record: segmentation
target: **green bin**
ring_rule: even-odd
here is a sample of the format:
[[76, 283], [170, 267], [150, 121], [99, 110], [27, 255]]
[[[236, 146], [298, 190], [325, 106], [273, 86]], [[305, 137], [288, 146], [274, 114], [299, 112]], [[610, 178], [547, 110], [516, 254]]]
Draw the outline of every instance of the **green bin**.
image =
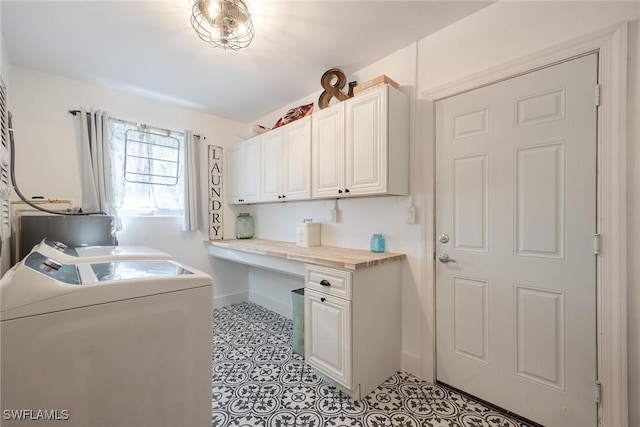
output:
[[292, 290], [293, 316], [292, 347], [295, 352], [304, 357], [304, 305], [304, 288]]

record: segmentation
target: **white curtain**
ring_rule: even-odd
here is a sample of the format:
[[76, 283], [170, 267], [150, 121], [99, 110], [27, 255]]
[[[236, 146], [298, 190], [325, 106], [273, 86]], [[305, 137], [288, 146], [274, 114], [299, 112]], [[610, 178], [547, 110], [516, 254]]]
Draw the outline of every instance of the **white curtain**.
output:
[[102, 212], [112, 214], [111, 202], [112, 198], [109, 138], [108, 113], [91, 109], [88, 114], [85, 108], [81, 108], [79, 114], [81, 125], [81, 151], [82, 207], [84, 212]]
[[184, 140], [185, 145], [184, 178], [184, 204], [183, 231], [196, 231], [198, 228], [198, 218], [197, 214], [198, 208], [197, 185], [197, 157], [199, 136], [195, 136], [192, 131], [186, 130]]

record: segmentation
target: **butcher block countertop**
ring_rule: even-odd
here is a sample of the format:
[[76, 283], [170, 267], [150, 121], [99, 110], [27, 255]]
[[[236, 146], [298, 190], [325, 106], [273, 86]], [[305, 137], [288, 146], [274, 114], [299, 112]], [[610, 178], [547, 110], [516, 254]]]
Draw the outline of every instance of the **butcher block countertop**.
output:
[[257, 239], [244, 239], [240, 240], [221, 240], [204, 242], [215, 247], [274, 257], [331, 267], [353, 270], [370, 267], [386, 263], [405, 259], [407, 255], [398, 253], [374, 253], [367, 250], [353, 249], [326, 246], [306, 247], [298, 246], [294, 243]]

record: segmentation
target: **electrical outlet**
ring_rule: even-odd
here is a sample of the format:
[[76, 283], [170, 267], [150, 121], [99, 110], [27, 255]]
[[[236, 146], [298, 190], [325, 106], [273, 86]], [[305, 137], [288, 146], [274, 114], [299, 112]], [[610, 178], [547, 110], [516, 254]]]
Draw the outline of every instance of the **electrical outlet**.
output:
[[413, 207], [407, 207], [405, 217], [405, 222], [408, 224], [415, 224], [416, 220], [416, 208], [412, 206]]

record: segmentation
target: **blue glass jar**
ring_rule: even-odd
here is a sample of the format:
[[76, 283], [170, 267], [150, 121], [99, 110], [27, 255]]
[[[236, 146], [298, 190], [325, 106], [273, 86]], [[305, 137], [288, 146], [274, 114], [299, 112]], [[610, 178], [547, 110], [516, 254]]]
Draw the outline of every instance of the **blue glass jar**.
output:
[[370, 241], [370, 248], [372, 252], [381, 253], [381, 252], [385, 252], [386, 248], [385, 240], [382, 234], [373, 234], [373, 235]]
[[254, 220], [249, 213], [239, 213], [235, 220], [235, 234], [237, 239], [249, 239], [253, 238], [254, 234]]

